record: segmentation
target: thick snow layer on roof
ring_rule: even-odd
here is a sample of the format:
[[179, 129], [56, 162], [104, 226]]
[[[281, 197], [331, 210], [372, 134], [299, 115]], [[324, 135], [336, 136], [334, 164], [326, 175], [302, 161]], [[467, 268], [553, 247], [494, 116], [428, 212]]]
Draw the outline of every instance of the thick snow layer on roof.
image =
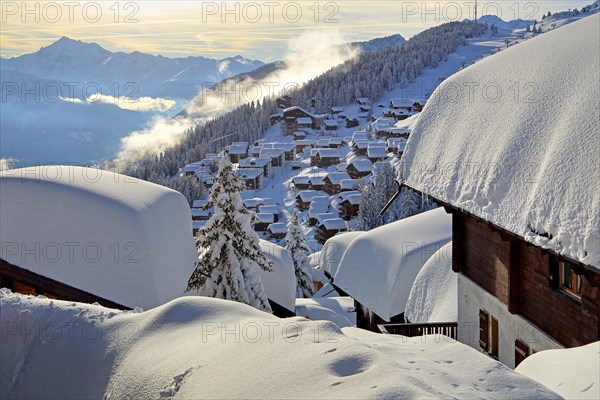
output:
[[589, 399], [600, 400], [600, 342], [595, 342], [584, 346], [567, 349], [557, 349], [541, 351], [530, 356], [517, 366], [515, 371], [542, 384], [567, 399], [580, 400]]
[[[593, 15], [512, 47], [469, 67], [442, 83], [428, 102], [408, 142], [402, 161], [412, 166], [405, 176], [408, 185], [510, 231], [537, 245], [574, 259], [600, 270], [600, 193], [598, 189], [600, 142], [600, 105], [598, 98], [600, 87], [596, 71], [600, 70], [600, 15]], [[520, 83], [522, 90], [517, 98], [510, 94], [515, 81]], [[496, 94], [483, 90], [493, 86]]]
[[317, 152], [320, 158], [340, 158], [342, 157], [341, 153], [339, 149], [329, 148], [322, 148], [317, 150], [319, 151]]
[[337, 286], [388, 322], [392, 317], [404, 312], [406, 303], [414, 281], [427, 259], [451, 239], [451, 216], [446, 213], [443, 208], [438, 208], [363, 233], [352, 241], [344, 253], [334, 280]]
[[242, 168], [235, 171], [235, 175], [243, 179], [255, 179], [263, 175], [264, 171], [262, 168]]
[[187, 282], [197, 262], [197, 253], [193, 242], [190, 206], [180, 193], [155, 184], [106, 171], [72, 166], [43, 166], [11, 170], [0, 173], [0, 237], [2, 242], [0, 257], [15, 265], [128, 307], [153, 308], [183, 294]]
[[299, 318], [280, 319], [241, 303], [197, 296], [183, 297], [144, 313], [120, 312], [100, 307], [18, 295], [2, 290], [0, 294], [1, 310], [0, 325], [14, 330], [3, 332], [2, 355], [0, 359], [0, 398], [80, 398], [145, 399], [172, 398], [186, 399], [297, 398], [363, 399], [434, 398], [486, 398], [509, 399], [519, 398], [558, 399], [557, 395], [540, 384], [514, 372], [473, 349], [454, 341], [437, 340], [433, 337], [407, 339], [346, 328], [342, 330], [333, 323]]
[[330, 173], [325, 177], [333, 184], [340, 184], [341, 181], [345, 179], [350, 179], [350, 177], [347, 172], [332, 172], [334, 173]]
[[405, 316], [411, 322], [416, 323], [439, 322], [458, 322], [458, 307], [457, 274], [452, 271], [452, 245], [450, 241], [429, 258], [417, 276], [415, 280], [406, 303]]
[[297, 123], [303, 125], [308, 125], [312, 124], [312, 118], [310, 117], [298, 117], [296, 120]]
[[331, 277], [335, 277], [339, 267], [340, 263], [345, 252], [353, 240], [365, 232], [353, 231], [337, 235], [327, 240], [322, 249], [319, 261], [321, 269], [328, 275]]
[[281, 306], [293, 312], [295, 311], [296, 279], [294, 267], [291, 255], [287, 249], [273, 243], [260, 239], [260, 246], [266, 257], [273, 261], [273, 271], [268, 271], [260, 270], [260, 275], [267, 297]]
[[346, 221], [340, 218], [331, 218], [329, 219], [325, 219], [322, 221], [322, 225], [328, 230], [347, 230], [348, 228]]
[[269, 231], [275, 234], [280, 233], [286, 233], [287, 231], [287, 227], [285, 223], [271, 223], [267, 228]]
[[[296, 299], [296, 315], [313, 320], [324, 320], [333, 322], [339, 327], [347, 327], [356, 326], [356, 314], [354, 306], [354, 300], [349, 297], [316, 297], [311, 298], [300, 298]], [[330, 290], [334, 289], [331, 286]]]
[[365, 158], [357, 158], [359, 159], [354, 159], [351, 163], [356, 169], [357, 171], [362, 172], [369, 172], [372, 170], [373, 166], [372, 162], [369, 160]]

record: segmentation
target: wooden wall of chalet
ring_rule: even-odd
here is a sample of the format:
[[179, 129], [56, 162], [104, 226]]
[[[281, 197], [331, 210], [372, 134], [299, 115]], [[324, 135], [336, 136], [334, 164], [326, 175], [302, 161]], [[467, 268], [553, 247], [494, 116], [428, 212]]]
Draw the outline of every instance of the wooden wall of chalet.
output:
[[582, 281], [581, 303], [557, 289], [551, 278], [553, 263], [557, 262], [557, 257], [515, 236], [501, 231], [468, 215], [454, 211], [453, 216], [453, 270], [462, 273], [505, 304], [512, 314], [519, 314], [566, 347], [579, 346], [600, 340], [600, 287], [592, 282], [594, 278], [593, 274], [584, 275]]

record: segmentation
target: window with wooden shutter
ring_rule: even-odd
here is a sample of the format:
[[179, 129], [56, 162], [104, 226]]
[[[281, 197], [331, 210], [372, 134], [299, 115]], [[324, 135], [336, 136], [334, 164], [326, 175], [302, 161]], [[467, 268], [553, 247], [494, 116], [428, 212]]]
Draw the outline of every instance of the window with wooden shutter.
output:
[[529, 347], [523, 342], [517, 339], [516, 341], [515, 339], [515, 367], [517, 367], [529, 354]]
[[489, 351], [489, 314], [481, 309], [479, 312], [479, 322], [480, 340], [479, 338], [480, 347], [486, 351]]
[[498, 320], [492, 316], [491, 319], [491, 336], [490, 351], [490, 355], [495, 358], [498, 359], [499, 353], [499, 327]]

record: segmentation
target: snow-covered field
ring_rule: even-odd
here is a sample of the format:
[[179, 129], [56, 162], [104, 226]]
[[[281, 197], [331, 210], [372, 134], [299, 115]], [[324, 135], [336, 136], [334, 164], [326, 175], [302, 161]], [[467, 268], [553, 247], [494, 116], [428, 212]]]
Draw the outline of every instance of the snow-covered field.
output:
[[117, 311], [100, 307], [19, 295], [2, 289], [0, 293], [2, 337], [0, 364], [0, 398], [59, 399], [101, 398], [109, 399], [192, 398], [346, 398], [505, 398], [559, 399], [557, 395], [540, 384], [514, 372], [501, 364], [455, 341], [442, 337], [405, 338], [376, 334], [353, 328], [341, 329], [331, 322], [315, 322], [303, 318], [279, 319], [242, 304], [209, 298], [185, 297], [143, 313]]

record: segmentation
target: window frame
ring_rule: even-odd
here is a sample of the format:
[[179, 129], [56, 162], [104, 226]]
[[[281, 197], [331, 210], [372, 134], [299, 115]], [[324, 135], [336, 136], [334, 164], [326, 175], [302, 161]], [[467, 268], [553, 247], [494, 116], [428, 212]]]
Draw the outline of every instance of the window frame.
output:
[[[578, 301], [581, 301], [581, 294], [582, 290], [583, 278], [582, 274], [577, 272], [573, 267], [571, 263], [567, 261], [560, 260], [557, 262], [558, 266], [558, 275], [557, 286], [558, 290], [575, 299]], [[566, 283], [568, 282], [565, 278], [570, 275], [570, 288]]]

